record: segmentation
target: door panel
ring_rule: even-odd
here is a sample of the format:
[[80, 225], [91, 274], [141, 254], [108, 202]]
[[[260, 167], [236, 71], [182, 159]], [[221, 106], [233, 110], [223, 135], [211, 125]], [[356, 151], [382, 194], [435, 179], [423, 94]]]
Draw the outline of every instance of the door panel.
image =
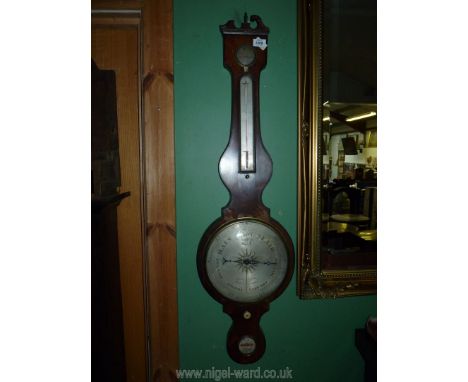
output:
[[118, 129], [121, 176], [121, 192], [130, 192], [130, 196], [122, 201], [118, 208], [118, 238], [124, 334], [127, 380], [139, 382], [146, 380], [147, 371], [146, 366], [145, 301], [145, 279], [143, 234], [142, 173], [142, 131], [140, 119], [140, 56], [140, 18], [123, 15], [115, 15], [111, 17], [99, 15], [92, 18], [92, 57], [100, 69], [115, 70], [116, 76]]
[[[103, 62], [109, 58], [114, 66], [118, 61], [121, 72], [117, 72], [117, 77], [122, 76], [122, 87], [130, 96], [120, 104], [119, 118], [129, 118], [128, 129], [129, 139], [124, 138], [128, 147], [120, 149], [130, 152], [122, 170], [123, 183], [132, 178], [135, 186], [138, 175], [142, 190], [139, 203], [135, 198], [127, 203], [135, 213], [138, 203], [142, 205], [142, 224], [138, 225], [134, 215], [122, 213], [121, 221], [128, 220], [133, 216], [131, 237], [137, 238], [137, 227], [141, 227], [141, 242], [122, 239], [127, 255], [121, 262], [121, 268], [127, 268], [122, 277], [122, 287], [127, 286], [126, 302], [123, 307], [127, 318], [126, 329], [127, 374], [132, 377], [127, 380], [167, 382], [176, 380], [176, 371], [179, 367], [177, 285], [176, 270], [175, 183], [174, 152], [173, 59], [173, 0], [92, 0], [93, 20], [93, 54], [102, 55]], [[139, 168], [135, 165], [137, 148], [136, 141], [135, 120], [139, 106], [139, 133], [141, 138], [139, 148]], [[132, 244], [135, 250], [132, 257], [128, 250]], [[138, 86], [134, 86], [133, 77], [138, 76]], [[146, 333], [147, 343], [143, 345], [143, 333]], [[146, 379], [142, 376], [146, 365]], [[133, 96], [136, 88], [139, 95]], [[104, 28], [107, 33], [97, 31]], [[137, 99], [141, 102], [136, 106]]]

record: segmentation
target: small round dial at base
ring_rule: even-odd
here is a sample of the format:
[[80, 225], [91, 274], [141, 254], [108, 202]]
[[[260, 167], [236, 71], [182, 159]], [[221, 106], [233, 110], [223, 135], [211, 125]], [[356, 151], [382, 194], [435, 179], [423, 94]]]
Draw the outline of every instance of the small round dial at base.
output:
[[239, 350], [241, 353], [246, 355], [251, 354], [255, 351], [256, 345], [255, 341], [252, 337], [248, 336], [243, 336], [239, 342], [238, 346]]

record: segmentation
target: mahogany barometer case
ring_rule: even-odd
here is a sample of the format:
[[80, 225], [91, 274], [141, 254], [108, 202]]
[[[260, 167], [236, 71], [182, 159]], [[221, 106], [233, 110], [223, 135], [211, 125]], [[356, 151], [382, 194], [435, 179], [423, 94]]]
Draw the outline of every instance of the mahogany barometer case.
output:
[[272, 175], [272, 159], [264, 147], [261, 137], [259, 111], [259, 89], [260, 73], [267, 63], [269, 29], [265, 26], [259, 16], [252, 15], [249, 22], [245, 14], [244, 21], [238, 29], [232, 19], [220, 27], [223, 40], [223, 65], [231, 73], [231, 124], [229, 142], [219, 161], [219, 175], [230, 194], [230, 201], [222, 210], [222, 214], [206, 230], [199, 243], [197, 257], [198, 273], [202, 284], [209, 294], [222, 305], [224, 312], [230, 315], [233, 321], [227, 336], [227, 353], [237, 363], [252, 363], [261, 358], [265, 351], [266, 341], [260, 325], [261, 316], [268, 311], [270, 302], [280, 296], [290, 282], [294, 267], [294, 251], [291, 239], [281, 224], [270, 216], [270, 210], [262, 203], [262, 193]]

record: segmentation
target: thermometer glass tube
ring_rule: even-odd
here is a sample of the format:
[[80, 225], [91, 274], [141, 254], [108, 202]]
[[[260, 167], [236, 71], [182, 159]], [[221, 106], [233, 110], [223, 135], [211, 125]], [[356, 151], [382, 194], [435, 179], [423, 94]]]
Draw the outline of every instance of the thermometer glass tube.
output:
[[240, 152], [240, 172], [255, 172], [254, 142], [253, 121], [253, 111], [252, 88], [252, 80], [250, 76], [246, 75], [240, 79], [240, 133], [241, 137]]

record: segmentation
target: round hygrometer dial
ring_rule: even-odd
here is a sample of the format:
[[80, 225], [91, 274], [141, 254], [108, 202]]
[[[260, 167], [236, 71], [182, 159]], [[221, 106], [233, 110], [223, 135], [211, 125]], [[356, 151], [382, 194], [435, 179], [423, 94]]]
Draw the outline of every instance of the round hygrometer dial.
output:
[[244, 66], [248, 66], [252, 64], [254, 62], [255, 58], [255, 52], [253, 47], [248, 45], [241, 45], [236, 52], [236, 57], [239, 63]]

